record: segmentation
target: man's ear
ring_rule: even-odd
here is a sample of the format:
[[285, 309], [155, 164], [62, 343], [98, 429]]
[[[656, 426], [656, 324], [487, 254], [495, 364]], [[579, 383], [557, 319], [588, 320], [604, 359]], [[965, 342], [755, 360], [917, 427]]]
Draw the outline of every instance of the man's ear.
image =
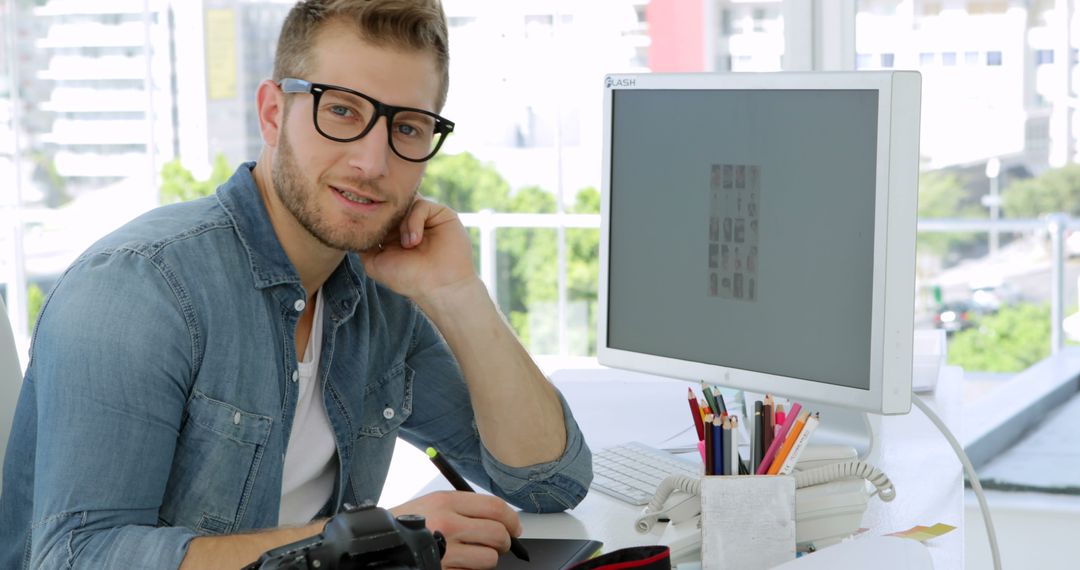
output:
[[257, 90], [257, 108], [260, 125], [261, 136], [265, 144], [270, 147], [276, 147], [279, 139], [285, 117], [284, 112], [285, 95], [277, 84], [271, 80], [262, 80]]

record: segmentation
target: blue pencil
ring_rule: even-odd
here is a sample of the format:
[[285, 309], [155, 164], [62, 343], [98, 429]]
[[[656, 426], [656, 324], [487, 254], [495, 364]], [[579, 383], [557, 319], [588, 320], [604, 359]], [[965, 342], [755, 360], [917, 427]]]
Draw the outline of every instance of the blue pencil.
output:
[[716, 475], [724, 475], [723, 465], [724, 451], [723, 443], [722, 424], [719, 416], [714, 416], [712, 427], [712, 437], [714, 453], [713, 454], [713, 473]]

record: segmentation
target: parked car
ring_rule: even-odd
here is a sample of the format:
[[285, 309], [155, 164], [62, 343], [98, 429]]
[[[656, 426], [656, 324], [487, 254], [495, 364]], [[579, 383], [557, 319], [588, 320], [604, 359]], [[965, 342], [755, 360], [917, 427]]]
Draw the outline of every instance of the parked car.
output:
[[940, 329], [944, 329], [947, 333], [951, 333], [966, 329], [974, 326], [982, 312], [969, 301], [954, 301], [940, 304], [936, 309], [933, 316], [934, 326]]

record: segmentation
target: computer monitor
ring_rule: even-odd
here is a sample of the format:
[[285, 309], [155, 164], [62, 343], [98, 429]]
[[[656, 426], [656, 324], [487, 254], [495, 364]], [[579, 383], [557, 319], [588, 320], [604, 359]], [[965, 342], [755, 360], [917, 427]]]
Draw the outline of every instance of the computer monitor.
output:
[[787, 397], [807, 405], [817, 403], [878, 414], [903, 414], [910, 411], [921, 75], [915, 71], [609, 75], [605, 80], [598, 360], [603, 365]]

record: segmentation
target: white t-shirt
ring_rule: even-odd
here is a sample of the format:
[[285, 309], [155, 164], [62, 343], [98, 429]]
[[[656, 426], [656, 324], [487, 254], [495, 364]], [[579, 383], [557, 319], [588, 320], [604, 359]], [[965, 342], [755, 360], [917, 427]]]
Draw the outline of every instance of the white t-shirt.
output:
[[309, 523], [329, 499], [332, 493], [338, 466], [334, 436], [327, 415], [323, 399], [323, 390], [318, 378], [319, 363], [323, 336], [323, 294], [321, 288], [316, 295], [315, 313], [310, 336], [302, 361], [298, 363], [299, 394], [284, 463], [281, 500], [279, 512], [279, 525], [295, 525]]

